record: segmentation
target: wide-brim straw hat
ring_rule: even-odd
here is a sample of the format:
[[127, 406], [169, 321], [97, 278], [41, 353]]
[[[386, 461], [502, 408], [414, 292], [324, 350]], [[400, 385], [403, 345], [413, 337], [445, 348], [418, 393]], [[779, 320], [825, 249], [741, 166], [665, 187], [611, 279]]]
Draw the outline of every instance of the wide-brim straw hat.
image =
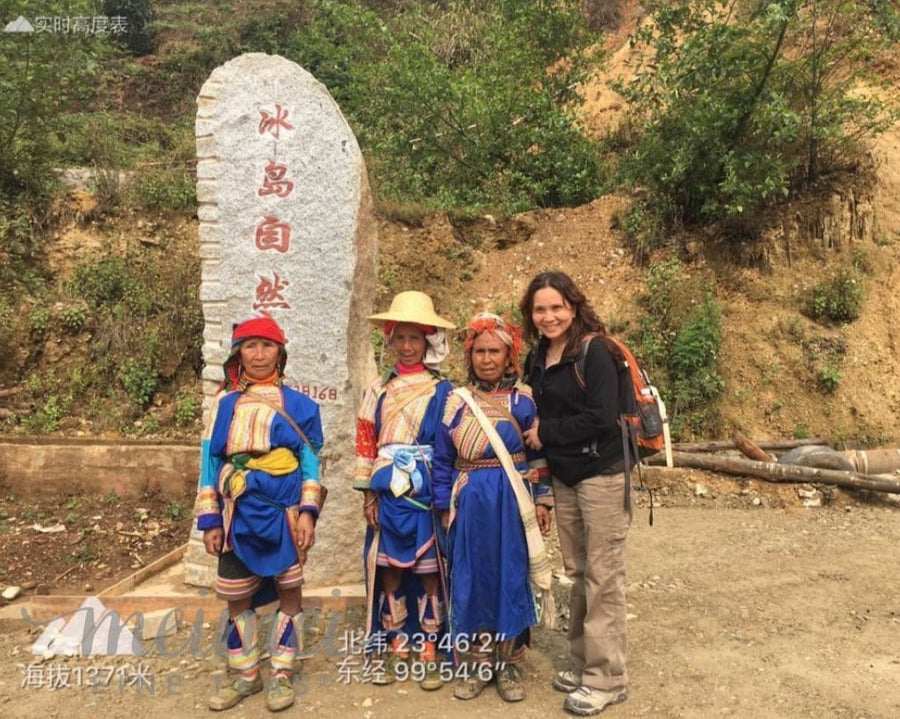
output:
[[390, 308], [387, 312], [372, 315], [367, 319], [376, 325], [381, 326], [390, 321], [412, 323], [448, 329], [455, 329], [454, 324], [436, 314], [432, 300], [427, 294], [417, 291], [405, 291], [399, 293], [393, 298]]

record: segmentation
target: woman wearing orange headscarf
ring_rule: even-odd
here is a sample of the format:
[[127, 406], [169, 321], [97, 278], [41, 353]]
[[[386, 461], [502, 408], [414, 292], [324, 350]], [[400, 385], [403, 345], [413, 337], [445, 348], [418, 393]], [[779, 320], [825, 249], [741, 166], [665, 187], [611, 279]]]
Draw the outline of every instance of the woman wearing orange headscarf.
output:
[[434, 506], [442, 512], [442, 521], [449, 530], [448, 543], [450, 602], [450, 629], [453, 646], [465, 659], [457, 670], [458, 679], [454, 693], [458, 699], [474, 699], [494, 677], [501, 698], [512, 703], [526, 696], [517, 665], [523, 657], [530, 627], [538, 622], [535, 597], [531, 584], [537, 574], [544, 578], [537, 582], [549, 591], [550, 565], [540, 535], [550, 531], [552, 500], [549, 474], [542, 454], [525, 447], [522, 432], [531, 427], [537, 415], [530, 389], [519, 381], [519, 353], [522, 341], [519, 327], [494, 314], [480, 313], [471, 320], [466, 329], [465, 354], [469, 383], [467, 388], [455, 390], [448, 400], [435, 446], [434, 475]]

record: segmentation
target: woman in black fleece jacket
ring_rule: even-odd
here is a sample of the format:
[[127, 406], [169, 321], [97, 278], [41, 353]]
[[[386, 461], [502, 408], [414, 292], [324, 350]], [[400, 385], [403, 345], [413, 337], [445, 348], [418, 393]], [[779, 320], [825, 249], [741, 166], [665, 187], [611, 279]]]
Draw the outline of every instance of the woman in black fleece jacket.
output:
[[[520, 304], [526, 338], [535, 343], [526, 363], [526, 379], [531, 386], [540, 417], [523, 436], [531, 448], [544, 450], [552, 475], [560, 546], [567, 576], [572, 580], [568, 641], [570, 669], [559, 672], [552, 682], [556, 689], [567, 692], [564, 709], [587, 717], [627, 698], [625, 574], [625, 541], [631, 520], [630, 503], [625, 501], [624, 454], [618, 420], [619, 374], [612, 348], [604, 340], [607, 330], [575, 283], [563, 272], [543, 272], [532, 280]], [[584, 361], [585, 387], [576, 380], [575, 367], [586, 334], [597, 335], [589, 343]]]

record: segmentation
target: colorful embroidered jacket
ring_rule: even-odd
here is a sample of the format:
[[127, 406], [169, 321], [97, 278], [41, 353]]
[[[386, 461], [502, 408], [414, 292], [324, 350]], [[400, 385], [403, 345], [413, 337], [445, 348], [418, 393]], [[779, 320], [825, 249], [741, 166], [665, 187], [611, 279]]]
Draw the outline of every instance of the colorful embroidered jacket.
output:
[[[225, 551], [231, 548], [254, 573], [260, 576], [274, 576], [298, 560], [288, 519], [290, 512], [310, 512], [317, 518], [321, 490], [318, 453], [323, 443], [319, 406], [307, 396], [291, 388], [269, 384], [252, 384], [244, 391], [221, 392], [214, 400], [202, 441], [201, 469], [196, 510], [198, 530], [222, 527], [225, 531]], [[259, 397], [282, 408], [307, 436], [309, 446], [277, 410]]]
[[[447, 400], [441, 429], [438, 433], [435, 448], [434, 475], [434, 505], [437, 510], [453, 509], [455, 496], [465, 486], [470, 472], [480, 469], [490, 469], [497, 474], [497, 481], [507, 481], [487, 436], [470, 410], [458, 395], [453, 394]], [[528, 488], [535, 503], [553, 507], [552, 485], [548, 466], [542, 452], [531, 450], [524, 445], [521, 432], [530, 428], [536, 418], [536, 409], [529, 386], [517, 382], [512, 388], [485, 393], [474, 392], [475, 400], [494, 425], [520, 473], [530, 480]], [[518, 428], [512, 424], [509, 417], [515, 418]]]
[[445, 399], [452, 389], [452, 384], [426, 371], [407, 374], [390, 373], [386, 378], [378, 380], [366, 390], [357, 417], [356, 463], [353, 488], [360, 490], [372, 488], [372, 479], [394, 463], [394, 459], [381, 449], [391, 445], [419, 445], [430, 452], [443, 409]]

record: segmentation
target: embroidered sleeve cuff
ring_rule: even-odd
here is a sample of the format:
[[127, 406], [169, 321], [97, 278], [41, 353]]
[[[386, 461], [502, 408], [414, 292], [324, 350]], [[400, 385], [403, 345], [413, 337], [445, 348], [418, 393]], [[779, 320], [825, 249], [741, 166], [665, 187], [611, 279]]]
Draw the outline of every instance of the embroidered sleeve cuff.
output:
[[321, 483], [316, 480], [305, 480], [302, 485], [299, 507], [299, 512], [308, 512], [312, 513], [314, 518], [318, 519], [322, 490]]
[[216, 490], [210, 487], [201, 487], [195, 500], [194, 513], [196, 517], [213, 514], [219, 514], [221, 509], [218, 496]]
[[204, 514], [197, 517], [197, 527], [199, 531], [203, 531], [211, 529], [223, 528], [223, 521], [221, 516], [218, 512], [215, 514]]
[[370, 486], [372, 469], [374, 465], [374, 460], [366, 457], [357, 456], [356, 461], [352, 486], [355, 489], [368, 489]]

